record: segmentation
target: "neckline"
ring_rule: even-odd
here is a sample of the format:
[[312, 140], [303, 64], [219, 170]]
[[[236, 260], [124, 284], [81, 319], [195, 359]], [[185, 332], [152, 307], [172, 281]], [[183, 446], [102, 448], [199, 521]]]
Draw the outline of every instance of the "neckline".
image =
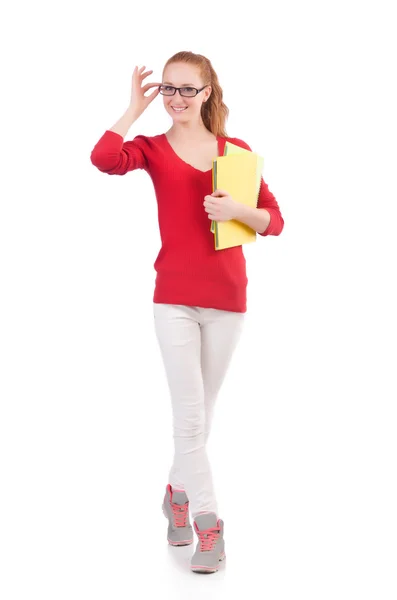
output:
[[[166, 133], [163, 133], [162, 135], [167, 145], [175, 156], [176, 156], [178, 160], [195, 171], [200, 173], [203, 174], [212, 173], [212, 167], [208, 170], [204, 171], [200, 169], [198, 169], [189, 163], [188, 163], [179, 156], [173, 148], [166, 135]], [[217, 157], [221, 155], [221, 137], [216, 135], [218, 151]]]

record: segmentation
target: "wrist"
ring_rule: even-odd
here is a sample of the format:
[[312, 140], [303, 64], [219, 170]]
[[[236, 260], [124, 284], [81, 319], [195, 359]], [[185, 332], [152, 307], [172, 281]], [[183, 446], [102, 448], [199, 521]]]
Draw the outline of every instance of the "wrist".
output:
[[234, 217], [232, 217], [236, 220], [239, 220], [244, 217], [244, 216], [246, 213], [245, 208], [246, 210], [246, 206], [245, 205], [238, 202], [235, 202], [234, 213]]
[[131, 120], [134, 121], [138, 119], [141, 113], [138, 112], [133, 106], [129, 106], [126, 111], [125, 114], [128, 115]]

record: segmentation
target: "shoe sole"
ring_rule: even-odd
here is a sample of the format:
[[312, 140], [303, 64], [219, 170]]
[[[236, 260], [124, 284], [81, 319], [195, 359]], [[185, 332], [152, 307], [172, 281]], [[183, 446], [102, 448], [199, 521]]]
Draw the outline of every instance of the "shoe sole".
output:
[[[202, 566], [198, 565], [191, 565], [191, 569], [193, 572], [202, 573], [214, 573], [218, 571], [219, 565], [215, 567]], [[219, 558], [219, 562], [223, 561], [226, 557], [225, 552], [223, 552]]]
[[[184, 546], [191, 545], [193, 542], [193, 538], [188, 540], [174, 541], [170, 540], [167, 535], [167, 537], [168, 543], [173, 546]], [[165, 511], [164, 505], [162, 505], [162, 510], [165, 517], [169, 522], [169, 519], [167, 514]]]

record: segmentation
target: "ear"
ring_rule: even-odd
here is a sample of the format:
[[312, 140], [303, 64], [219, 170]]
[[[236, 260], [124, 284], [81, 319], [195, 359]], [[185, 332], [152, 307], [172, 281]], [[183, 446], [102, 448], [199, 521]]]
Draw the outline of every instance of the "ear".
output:
[[212, 87], [210, 86], [208, 86], [205, 91], [205, 94], [204, 101], [207, 101], [210, 96], [212, 91]]

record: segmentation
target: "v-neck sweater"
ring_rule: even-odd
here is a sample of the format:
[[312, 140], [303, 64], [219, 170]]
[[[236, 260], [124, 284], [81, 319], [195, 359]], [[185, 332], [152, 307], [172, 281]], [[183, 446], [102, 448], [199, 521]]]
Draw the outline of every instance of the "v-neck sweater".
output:
[[[147, 172], [153, 183], [157, 204], [161, 247], [154, 264], [156, 275], [153, 302], [158, 303], [184, 305], [245, 313], [247, 309], [247, 284], [246, 263], [242, 246], [218, 250], [214, 247], [214, 235], [210, 229], [210, 221], [204, 206], [204, 197], [212, 193], [212, 170], [202, 171], [187, 163], [175, 152], [164, 133], [153, 136], [137, 135], [132, 141], [126, 141], [116, 132], [106, 130], [91, 152], [91, 162], [99, 171], [111, 175], [122, 175], [140, 168]], [[262, 177], [257, 207], [266, 209], [270, 215], [270, 223], [261, 236], [279, 235], [285, 225], [277, 201]], [[227, 141], [250, 150], [248, 144], [237, 138], [217, 136], [218, 146], [218, 156], [222, 156]]]

